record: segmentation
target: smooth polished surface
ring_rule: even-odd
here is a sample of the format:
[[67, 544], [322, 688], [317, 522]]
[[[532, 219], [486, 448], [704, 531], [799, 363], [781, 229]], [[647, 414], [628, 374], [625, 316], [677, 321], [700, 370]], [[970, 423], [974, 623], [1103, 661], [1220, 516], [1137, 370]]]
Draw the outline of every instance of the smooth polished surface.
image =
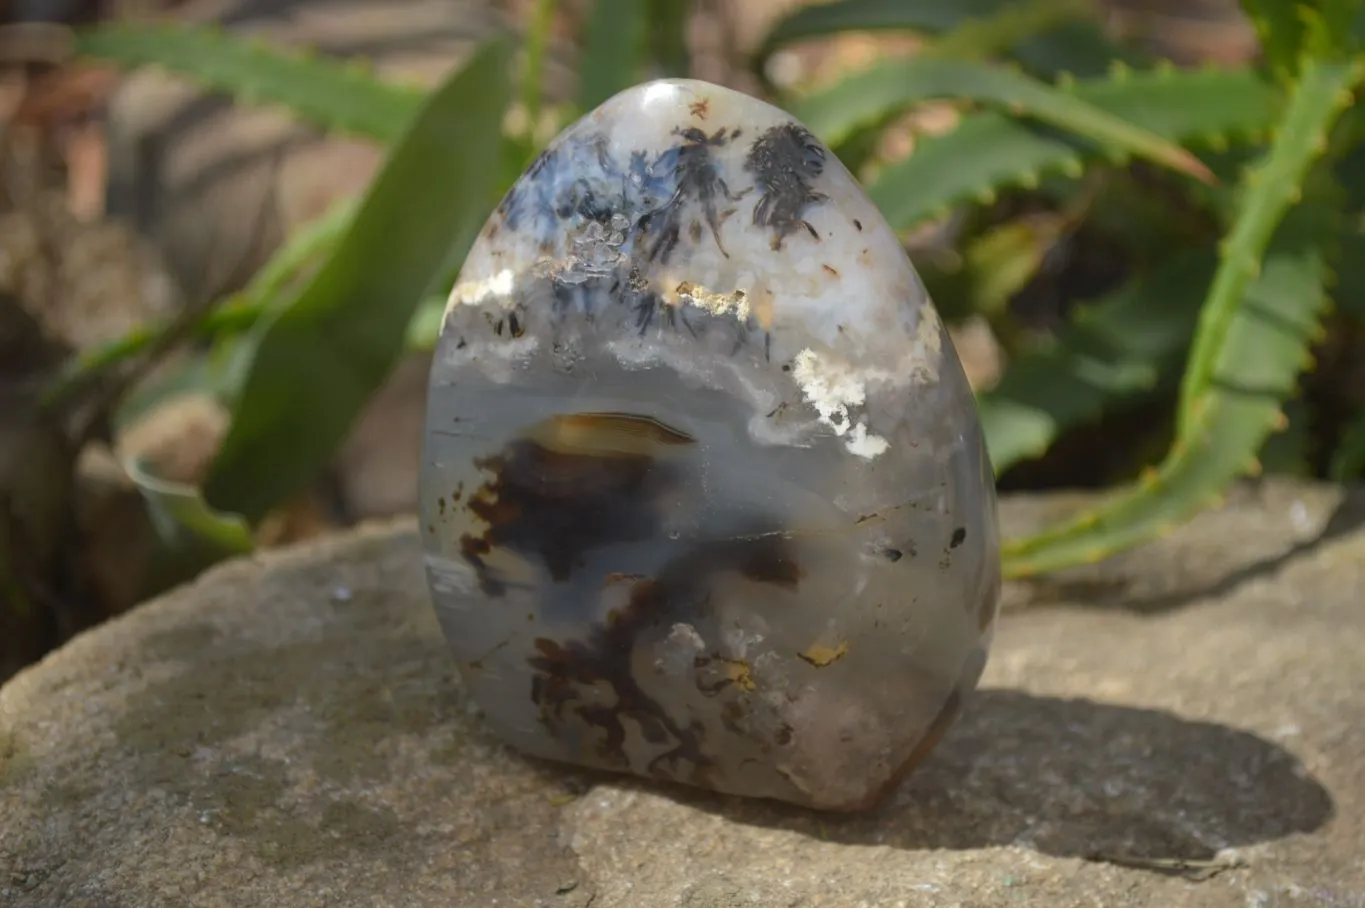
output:
[[868, 808], [931, 748], [982, 671], [1000, 594], [994, 488], [968, 384], [945, 330], [895, 235], [840, 161], [789, 115], [754, 98], [698, 81], [650, 82], [614, 97], [561, 134], [510, 191], [473, 246], [450, 300], [431, 374], [420, 506], [435, 606], [469, 690], [497, 734], [523, 751], [549, 758], [836, 810]]

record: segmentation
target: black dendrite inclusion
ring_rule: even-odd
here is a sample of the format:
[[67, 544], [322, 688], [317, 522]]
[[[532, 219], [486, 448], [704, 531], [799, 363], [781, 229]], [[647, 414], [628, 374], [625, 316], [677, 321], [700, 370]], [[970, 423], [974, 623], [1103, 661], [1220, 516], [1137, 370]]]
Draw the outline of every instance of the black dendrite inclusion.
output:
[[[722, 213], [718, 207], [722, 201], [738, 201], [743, 196], [732, 193], [719, 173], [712, 155], [712, 149], [725, 146], [736, 133], [723, 128], [710, 135], [695, 127], [676, 130], [683, 140], [679, 146], [664, 153], [655, 164], [655, 169], [667, 165], [667, 159], [671, 157], [676, 188], [669, 200], [658, 209], [641, 218], [640, 226], [655, 236], [649, 247], [649, 259], [666, 263], [679, 242], [684, 216], [689, 202], [695, 201], [699, 206], [718, 248], [725, 256], [729, 256], [719, 237], [719, 224], [730, 212]], [[695, 242], [700, 233], [700, 222], [693, 221], [692, 236]]]
[[[804, 217], [809, 207], [828, 199], [813, 188], [826, 166], [826, 150], [808, 130], [793, 121], [768, 128], [747, 150], [742, 169], [754, 183], [735, 192], [726, 182], [717, 152], [734, 144], [744, 132], [728, 125], [709, 132], [693, 124], [672, 129], [678, 143], [656, 155], [634, 149], [626, 160], [616, 159], [604, 134], [590, 134], [554, 144], [539, 156], [499, 205], [500, 227], [538, 237], [544, 251], [574, 225], [593, 221], [609, 230], [622, 229], [626, 258], [607, 273], [575, 276], [574, 281], [556, 280], [552, 295], [552, 317], [557, 320], [578, 312], [590, 319], [604, 300], [615, 300], [632, 308], [640, 335], [656, 327], [699, 335], [706, 318], [689, 318], [688, 307], [665, 303], [644, 278], [656, 265], [669, 265], [679, 252], [710, 241], [729, 258], [719, 227], [736, 212], [736, 203], [755, 193], [752, 223], [770, 235], [772, 250], [781, 250], [786, 238], [804, 228], [817, 242], [820, 235]], [[745, 347], [752, 324], [738, 326], [735, 351]], [[615, 227], [618, 219], [629, 226]]]
[[778, 250], [789, 235], [802, 226], [818, 241], [818, 231], [802, 216], [808, 206], [825, 201], [828, 197], [812, 188], [812, 182], [822, 174], [825, 163], [825, 150], [810, 132], [796, 123], [786, 123], [769, 129], [755, 141], [746, 158], [745, 170], [752, 174], [761, 195], [754, 207], [753, 220], [755, 225], [768, 228], [773, 231], [772, 248]]

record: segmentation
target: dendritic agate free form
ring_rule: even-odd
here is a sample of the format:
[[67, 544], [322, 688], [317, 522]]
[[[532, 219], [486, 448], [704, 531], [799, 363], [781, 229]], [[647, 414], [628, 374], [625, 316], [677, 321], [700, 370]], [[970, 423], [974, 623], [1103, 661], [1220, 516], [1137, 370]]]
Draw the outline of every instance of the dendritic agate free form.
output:
[[898, 240], [851, 175], [803, 126], [774, 106], [704, 82], [667, 79], [623, 91], [564, 131], [510, 190], [470, 251], [447, 308], [431, 374], [421, 494], [428, 572], [437, 612], [470, 694], [500, 737], [529, 754], [835, 811], [874, 805], [937, 742], [984, 666], [999, 595], [998, 536], [992, 478], [968, 383], [944, 329]]

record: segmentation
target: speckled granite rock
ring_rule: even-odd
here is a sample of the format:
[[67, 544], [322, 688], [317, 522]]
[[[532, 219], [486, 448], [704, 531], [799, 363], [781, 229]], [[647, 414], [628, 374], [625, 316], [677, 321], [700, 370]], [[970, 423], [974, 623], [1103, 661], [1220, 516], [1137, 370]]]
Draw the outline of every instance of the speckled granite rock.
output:
[[[149, 604], [78, 639], [0, 689], [0, 906], [234, 906], [239, 905], [588, 906], [595, 908], [829, 906], [1355, 906], [1365, 905], [1365, 698], [1360, 658], [1365, 642], [1365, 494], [1275, 483], [1245, 491], [1163, 543], [1034, 588], [1012, 587], [985, 680], [942, 745], [879, 811], [849, 818], [566, 770], [516, 756], [496, 743], [467, 708], [426, 597], [416, 531], [403, 523], [223, 567], [191, 587]], [[1001, 523], [1011, 532], [1076, 503], [1073, 497], [1004, 500]]]

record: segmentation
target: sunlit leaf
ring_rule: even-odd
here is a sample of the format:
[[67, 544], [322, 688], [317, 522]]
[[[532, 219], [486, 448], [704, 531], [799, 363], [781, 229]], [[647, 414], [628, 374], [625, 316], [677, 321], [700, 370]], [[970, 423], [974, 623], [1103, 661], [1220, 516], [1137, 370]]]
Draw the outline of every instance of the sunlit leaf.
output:
[[828, 143], [838, 143], [857, 127], [889, 118], [918, 102], [943, 98], [970, 100], [997, 106], [1068, 131], [1115, 151], [1133, 154], [1208, 182], [1213, 180], [1208, 168], [1186, 149], [1156, 133], [1069, 92], [1023, 74], [1002, 67], [965, 61], [930, 58], [912, 58], [880, 62], [818, 93], [790, 102], [790, 110]]
[[424, 92], [419, 88], [387, 84], [358, 65], [278, 47], [216, 28], [178, 23], [144, 22], [109, 22], [78, 32], [75, 42], [75, 54], [128, 67], [156, 65], [212, 89], [225, 92], [246, 104], [280, 104], [294, 115], [331, 131], [349, 132], [389, 143], [399, 137], [423, 102]]
[[1039, 456], [1063, 433], [1165, 386], [1173, 387], [1186, 354], [1199, 307], [1214, 270], [1215, 257], [1209, 249], [1171, 261], [1151, 275], [1132, 281], [1100, 300], [1079, 307], [1055, 341], [1012, 362], [996, 387], [980, 396], [978, 406], [994, 468], [1001, 474], [1024, 459]]
[[[907, 229], [954, 206], [1011, 186], [1034, 185], [1046, 174], [1065, 172], [1080, 175], [1086, 159], [1097, 154], [1094, 144], [995, 110], [966, 115], [954, 130], [944, 135], [921, 137], [912, 155], [886, 166], [866, 188], [894, 229]], [[1271, 127], [1281, 108], [1279, 93], [1251, 71], [1134, 74], [1125, 80], [1102, 79], [1076, 83], [1075, 96], [1171, 141], [1191, 141], [1205, 137], [1221, 139]]]
[[289, 307], [258, 330], [262, 331], [228, 434], [203, 489], [207, 500], [222, 509], [240, 512], [253, 522], [315, 479], [404, 348], [410, 321], [422, 297], [438, 281], [447, 262], [467, 249], [496, 199], [502, 145], [500, 124], [509, 100], [510, 46], [500, 39], [483, 47], [431, 96], [374, 179], [339, 247]]
[[1255, 458], [1274, 429], [1284, 423], [1283, 407], [1309, 360], [1309, 349], [1321, 330], [1332, 240], [1341, 230], [1341, 216], [1334, 203], [1340, 195], [1327, 167], [1315, 168], [1330, 145], [1326, 138], [1365, 72], [1365, 65], [1304, 59], [1280, 127], [1263, 160], [1243, 177], [1236, 220], [1221, 244], [1218, 265], [1203, 304], [1182, 381], [1175, 441], [1160, 465], [1102, 505], [1028, 538], [1011, 540], [1001, 548], [1006, 574], [1017, 578], [1093, 562], [1150, 539], [1193, 516], [1240, 475], [1261, 469]]
[[255, 546], [249, 526], [241, 516], [214, 510], [194, 487], [156, 477], [141, 460], [131, 459], [123, 465], [148, 505], [148, 510], [157, 533], [163, 544], [172, 549], [191, 547], [207, 549], [210, 557], [250, 553]]

